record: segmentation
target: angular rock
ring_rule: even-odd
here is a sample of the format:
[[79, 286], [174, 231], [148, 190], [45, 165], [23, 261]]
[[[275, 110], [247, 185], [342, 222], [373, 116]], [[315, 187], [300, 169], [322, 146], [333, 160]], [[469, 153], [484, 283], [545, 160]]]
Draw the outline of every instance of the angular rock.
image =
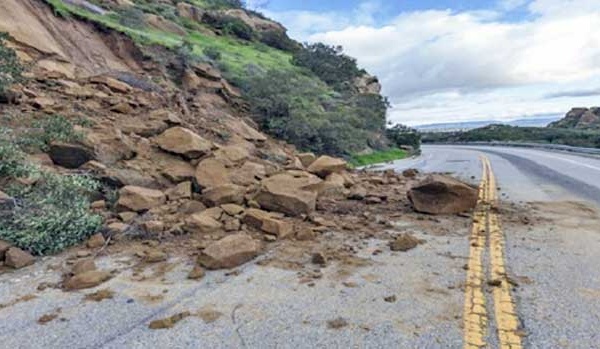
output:
[[189, 273], [187, 278], [191, 280], [198, 280], [204, 277], [206, 273], [205, 270], [201, 267], [197, 265], [189, 272]]
[[267, 173], [265, 165], [250, 161], [246, 161], [240, 168], [235, 170], [231, 175], [231, 181], [235, 184], [246, 186], [254, 184], [266, 177]]
[[196, 169], [195, 176], [197, 183], [203, 188], [208, 188], [215, 187], [231, 183], [229, 171], [222, 162], [214, 158], [209, 158], [201, 161], [198, 165]]
[[51, 98], [47, 97], [37, 97], [33, 99], [31, 104], [36, 108], [39, 109], [45, 109], [53, 106], [57, 103]]
[[223, 224], [211, 216], [208, 212], [204, 211], [199, 213], [194, 214], [187, 218], [185, 222], [185, 230], [192, 233], [208, 234], [219, 230], [223, 228]]
[[478, 195], [478, 190], [472, 187], [467, 184], [450, 177], [436, 174], [431, 175], [408, 191], [408, 197], [416, 211], [431, 214], [456, 214], [474, 209], [477, 203]]
[[179, 183], [178, 185], [174, 187], [167, 190], [166, 193], [167, 196], [169, 201], [172, 201], [182, 199], [190, 199], [192, 196], [192, 184], [189, 180], [185, 182]]
[[239, 146], [231, 145], [233, 146], [228, 146], [220, 147], [214, 154], [215, 158], [222, 160], [229, 161], [234, 163], [238, 163], [243, 161], [247, 159], [250, 155], [249, 151], [243, 147]]
[[244, 200], [245, 188], [234, 184], [227, 184], [219, 186], [210, 188], [203, 191], [202, 196], [202, 201], [208, 206], [217, 206], [225, 204], [241, 204]]
[[347, 198], [351, 200], [363, 200], [367, 195], [367, 189], [361, 186], [356, 186], [354, 187], [353, 187]]
[[242, 206], [235, 204], [223, 204], [225, 205], [221, 205], [221, 207], [225, 212], [226, 213], [231, 216], [236, 216], [244, 212], [245, 208]]
[[245, 263], [253, 259], [260, 253], [262, 246], [260, 242], [243, 233], [240, 233], [228, 236], [208, 246], [198, 258], [198, 262], [205, 267], [209, 269], [228, 269], [236, 267]]
[[119, 192], [119, 199], [117, 202], [117, 207], [119, 211], [129, 211], [142, 212], [161, 205], [166, 202], [166, 196], [162, 191], [146, 188], [134, 186], [124, 186]]
[[127, 102], [121, 102], [112, 106], [110, 110], [117, 113], [124, 114], [133, 114], [134, 110], [132, 106]]
[[223, 223], [224, 229], [226, 232], [239, 231], [241, 227], [241, 223], [239, 219], [235, 218], [229, 218], [231, 217], [223, 219]]
[[81, 145], [63, 143], [59, 142], [52, 142], [49, 148], [49, 156], [55, 164], [67, 168], [73, 169], [78, 168], [89, 161], [94, 160], [94, 155], [92, 151], [86, 147]]
[[340, 173], [346, 170], [347, 166], [347, 162], [341, 159], [328, 156], [321, 156], [313, 162], [311, 164], [308, 168], [308, 172], [313, 173], [317, 175], [322, 178], [324, 178], [329, 175], [333, 173]]
[[423, 242], [423, 241], [409, 234], [401, 234], [389, 243], [390, 249], [393, 251], [398, 251], [405, 252], [412, 249], [416, 247]]
[[335, 195], [339, 195], [344, 191], [345, 187], [345, 181], [341, 174], [333, 173], [328, 175], [325, 180], [317, 184], [306, 187], [307, 190], [311, 190], [317, 193], [318, 197], [322, 197]]
[[123, 93], [127, 93], [131, 91], [131, 86], [126, 83], [110, 77], [101, 75], [99, 76], [95, 76], [90, 78], [90, 82], [98, 84], [102, 84], [108, 87], [114, 92]]
[[246, 212], [243, 221], [247, 225], [276, 236], [281, 239], [291, 235], [293, 231], [293, 224], [274, 218], [271, 213], [262, 210], [250, 208]]
[[87, 259], [82, 259], [77, 261], [73, 266], [71, 270], [72, 275], [76, 275], [91, 271], [93, 271], [97, 270], [96, 264], [95, 263], [93, 259], [89, 258]]
[[111, 278], [111, 273], [104, 271], [92, 270], [94, 271], [88, 271], [74, 276], [65, 281], [64, 286], [65, 290], [76, 290], [90, 288], [97, 286]]
[[101, 233], [96, 233], [98, 234], [95, 234], [89, 238], [86, 244], [88, 248], [99, 248], [105, 245], [105, 239]]
[[301, 162], [304, 167], [309, 167], [316, 159], [316, 157], [314, 153], [301, 153], [297, 155], [297, 156]]
[[197, 158], [210, 152], [212, 148], [212, 143], [188, 129], [177, 126], [166, 130], [165, 132], [154, 138], [154, 140], [160, 148], [168, 152], [182, 155], [190, 159]]
[[147, 232], [153, 234], [158, 234], [162, 233], [165, 229], [165, 225], [164, 222], [157, 220], [149, 220], [151, 221], [146, 221], [141, 224], [142, 228]]
[[143, 257], [143, 261], [147, 263], [155, 263], [162, 262], [167, 260], [168, 256], [165, 252], [158, 250], [154, 249], [150, 249], [146, 251]]
[[414, 169], [410, 168], [412, 169], [407, 169], [402, 172], [402, 175], [407, 178], [414, 178], [418, 175], [419, 171], [416, 169]]
[[258, 193], [254, 199], [263, 209], [280, 212], [294, 216], [311, 213], [315, 209], [317, 193], [313, 191], [307, 190], [305, 188], [322, 182], [319, 179], [312, 176], [303, 176], [305, 175], [296, 176], [290, 173], [283, 173], [267, 178], [261, 182], [261, 186]]
[[12, 268], [19, 269], [31, 265], [35, 263], [35, 259], [32, 255], [25, 251], [19, 248], [15, 247], [10, 247], [5, 253], [4, 260], [5, 258], [5, 265]]

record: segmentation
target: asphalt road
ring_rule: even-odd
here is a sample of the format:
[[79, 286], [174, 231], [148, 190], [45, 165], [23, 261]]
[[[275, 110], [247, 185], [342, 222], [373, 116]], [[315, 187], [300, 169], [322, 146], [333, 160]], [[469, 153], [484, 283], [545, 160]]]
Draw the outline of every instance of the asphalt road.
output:
[[[367, 239], [354, 244], [359, 256], [373, 262], [356, 268], [333, 264], [318, 270], [321, 276], [309, 284], [299, 282], [298, 271], [248, 263], [233, 274], [223, 271], [210, 272], [200, 281], [186, 280], [194, 260], [172, 256], [166, 275], [151, 277], [159, 266], [143, 271], [150, 277], [142, 281], [132, 281], [131, 255], [99, 256], [97, 263], [101, 269], [118, 271], [113, 279], [94, 289], [70, 293], [55, 289], [38, 290], [39, 283], [60, 281], [59, 264], [64, 262], [65, 255], [46, 258], [35, 265], [10, 274], [0, 274], [0, 348], [428, 348], [462, 348], [466, 273], [464, 266], [469, 257], [470, 247], [469, 239], [471, 220], [465, 217], [423, 217], [424, 221], [444, 230], [433, 234], [418, 221], [399, 218], [392, 234], [408, 231], [427, 242], [408, 252], [391, 252], [385, 240]], [[600, 348], [600, 220], [597, 209], [600, 172], [600, 161], [571, 155], [522, 149], [426, 147], [422, 157], [400, 161], [388, 166], [400, 170], [413, 167], [432, 172], [450, 172], [477, 185], [481, 175], [480, 155], [486, 154], [497, 178], [502, 205], [514, 211], [510, 215], [501, 208], [499, 215], [504, 236], [507, 273], [516, 284], [512, 291], [523, 333], [524, 348]], [[186, 318], [171, 329], [152, 330], [147, 327], [151, 320], [164, 318], [183, 311], [218, 314], [211, 321], [198, 316]], [[84, 300], [85, 294], [107, 287], [115, 292], [114, 298], [97, 303]], [[492, 314], [487, 348], [500, 348], [494, 333]], [[355, 240], [336, 233], [323, 237], [346, 245]], [[332, 330], [327, 322], [340, 317], [346, 320], [346, 325]], [[57, 314], [58, 318], [43, 325], [37, 321], [44, 314]], [[532, 223], [522, 224], [520, 215]], [[311, 251], [306, 251], [305, 259], [310, 259]], [[487, 298], [492, 293], [486, 285]], [[392, 303], [384, 299], [395, 296]]]
[[481, 173], [481, 165], [479, 159], [481, 155], [486, 155], [492, 163], [495, 174], [501, 186], [502, 199], [520, 202], [547, 201], [581, 200], [600, 205], [600, 159], [591, 158], [567, 153], [555, 152], [533, 149], [503, 147], [441, 146], [425, 145], [421, 157], [397, 162], [380, 167], [385, 169], [390, 168], [401, 171], [407, 168], [416, 168], [426, 172], [437, 172], [450, 173], [474, 184], [478, 183]]

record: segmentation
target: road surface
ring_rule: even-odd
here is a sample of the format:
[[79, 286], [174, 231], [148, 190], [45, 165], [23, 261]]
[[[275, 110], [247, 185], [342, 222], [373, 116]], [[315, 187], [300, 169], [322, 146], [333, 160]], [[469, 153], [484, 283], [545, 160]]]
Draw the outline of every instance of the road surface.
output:
[[[421, 158], [402, 160], [386, 166], [398, 170], [415, 167], [425, 171], [450, 172], [487, 190], [486, 200], [501, 199], [497, 212], [488, 204], [473, 221], [468, 217], [423, 216], [399, 217], [390, 234], [409, 232], [427, 242], [408, 252], [391, 252], [386, 241], [374, 238], [359, 240], [331, 232], [322, 238], [357, 249], [357, 256], [371, 263], [353, 266], [333, 264], [301, 272], [319, 274], [309, 283], [301, 282], [297, 271], [252, 262], [232, 271], [211, 271], [200, 281], [187, 280], [186, 276], [194, 263], [188, 258], [172, 257], [167, 264], [150, 266], [139, 275], [132, 275], [132, 254], [100, 256], [96, 261], [100, 268], [118, 270], [113, 279], [95, 289], [68, 293], [54, 288], [37, 288], [41, 283], [60, 281], [60, 267], [66, 256], [49, 257], [28, 268], [0, 276], [0, 348], [17, 348], [469, 348], [469, 341], [481, 342], [479, 348], [505, 348], [502, 344], [519, 342], [510, 348], [600, 348], [600, 220], [597, 209], [600, 174], [600, 161], [571, 155], [522, 149], [438, 147], [426, 146]], [[148, 323], [185, 311], [200, 315], [184, 318], [171, 329], [151, 330]], [[114, 297], [100, 302], [85, 301], [84, 295], [105, 287], [115, 292]], [[489, 159], [489, 174], [482, 176], [482, 154]], [[41, 324], [37, 320], [47, 314], [56, 314], [56, 320]], [[488, 230], [489, 243], [480, 237], [472, 234]], [[344, 318], [342, 325], [330, 326], [330, 321]], [[473, 324], [472, 319], [484, 317], [486, 322]], [[493, 286], [500, 279], [501, 287]]]

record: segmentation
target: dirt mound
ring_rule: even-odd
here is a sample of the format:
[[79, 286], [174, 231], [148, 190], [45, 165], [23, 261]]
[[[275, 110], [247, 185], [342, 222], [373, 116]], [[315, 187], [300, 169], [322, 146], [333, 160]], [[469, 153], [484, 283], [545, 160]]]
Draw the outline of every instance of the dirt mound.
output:
[[0, 4], [0, 31], [9, 32], [14, 39], [14, 44], [23, 60], [35, 62], [36, 65], [51, 71], [57, 71], [68, 77], [85, 77], [115, 71], [135, 71], [140, 69], [130, 52], [122, 50], [113, 51], [113, 47], [126, 46], [120, 45], [118, 41], [128, 41], [119, 35], [103, 34], [91, 25], [71, 18], [62, 18], [55, 16], [49, 6], [40, 1], [32, 0], [3, 0]]

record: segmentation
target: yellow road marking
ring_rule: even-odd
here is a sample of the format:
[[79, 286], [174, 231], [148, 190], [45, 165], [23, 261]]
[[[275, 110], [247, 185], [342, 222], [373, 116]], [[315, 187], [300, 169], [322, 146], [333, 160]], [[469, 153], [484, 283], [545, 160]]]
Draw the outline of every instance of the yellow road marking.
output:
[[[498, 216], [494, 209], [488, 212], [488, 222], [490, 241], [490, 254], [491, 274], [492, 280], [499, 281], [501, 285], [493, 288], [494, 309], [499, 341], [502, 349], [522, 349], [522, 340], [518, 333], [519, 329], [519, 321], [516, 312], [516, 307], [512, 297], [505, 266], [505, 258], [504, 254], [505, 242], [504, 235], [501, 229]], [[489, 161], [486, 157], [485, 162], [488, 169], [489, 181], [489, 203], [494, 208], [497, 204], [496, 181]]]
[[484, 273], [483, 262], [483, 256], [487, 242], [486, 229], [486, 214], [485, 203], [488, 199], [489, 192], [488, 188], [487, 175], [488, 168], [483, 165], [483, 170], [482, 179], [479, 188], [479, 194], [477, 206], [474, 214], [471, 234], [469, 239], [470, 245], [470, 251], [468, 263], [467, 278], [465, 290], [465, 300], [463, 321], [464, 327], [464, 348], [481, 348], [486, 345], [487, 325], [488, 319], [485, 304], [485, 296], [483, 292]]
[[500, 345], [501, 349], [522, 349], [521, 337], [518, 335], [519, 325], [515, 304], [512, 299], [504, 262], [504, 236], [500, 227], [498, 216], [494, 211], [497, 204], [496, 181], [489, 160], [483, 156], [481, 160], [483, 167], [477, 206], [474, 213], [472, 231], [469, 239], [470, 247], [465, 295], [464, 315], [463, 319], [464, 329], [464, 349], [487, 348], [486, 340], [488, 325], [488, 318], [483, 287], [485, 276], [485, 269], [483, 265], [483, 258], [487, 245], [488, 234], [490, 239], [490, 259], [492, 279], [500, 282], [500, 286], [494, 287], [492, 296], [494, 303], [494, 311]]

